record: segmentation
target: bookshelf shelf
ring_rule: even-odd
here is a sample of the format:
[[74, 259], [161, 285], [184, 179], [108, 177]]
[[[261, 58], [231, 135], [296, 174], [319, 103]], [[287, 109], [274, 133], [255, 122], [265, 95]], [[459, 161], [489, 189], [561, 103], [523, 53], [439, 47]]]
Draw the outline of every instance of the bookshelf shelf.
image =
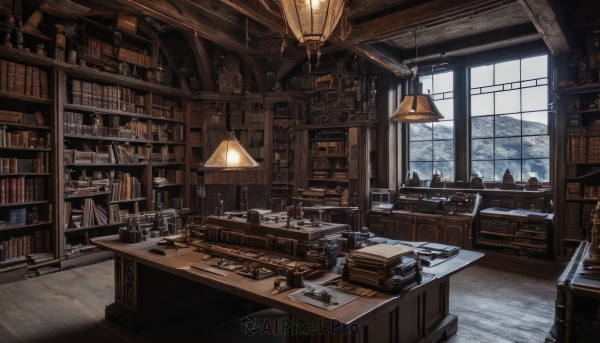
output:
[[70, 134], [68, 135], [64, 135], [64, 137], [73, 138], [93, 140], [116, 141], [135, 143], [147, 144], [148, 143], [155, 145], [157, 144], [174, 145], [185, 145], [185, 142], [166, 142], [146, 140], [132, 139], [128, 138], [114, 137], [105, 136], [91, 135], [74, 135]]
[[50, 149], [30, 148], [14, 147], [13, 147], [0, 147], [0, 150], [11, 151], [9, 150], [22, 151], [37, 151], [46, 152], [53, 151]]
[[166, 184], [154, 184], [153, 183], [152, 188], [157, 188], [174, 187], [178, 187], [186, 185], [184, 184], [178, 184], [172, 183], [168, 183]]
[[135, 163], [123, 164], [103, 163], [77, 163], [73, 164], [69, 164], [65, 166], [80, 167], [117, 167], [121, 168], [126, 167], [144, 167], [150, 164], [148, 163]]
[[149, 115], [127, 112], [117, 110], [113, 110], [88, 106], [77, 105], [69, 104], [64, 104], [62, 108], [69, 110], [88, 112], [94, 113], [107, 114], [113, 114], [132, 117], [151, 120], [160, 121], [164, 121], [178, 123], [185, 123], [185, 121], [176, 120], [174, 119], [157, 117]]
[[577, 199], [565, 199], [566, 202], [596, 202], [600, 200], [600, 198], [581, 198]]
[[25, 224], [13, 225], [9, 225], [4, 227], [0, 227], [0, 231], [10, 230], [17, 229], [27, 228], [41, 226], [51, 224], [53, 223], [50, 221], [43, 221], [33, 224]]
[[4, 174], [0, 174], [0, 177], [5, 177], [22, 176], [47, 176], [52, 175], [49, 173], [2, 173]]
[[32, 96], [21, 94], [13, 93], [2, 91], [0, 91], [0, 98], [5, 98], [23, 101], [42, 104], [47, 104], [49, 105], [54, 103], [54, 100], [48, 99]]
[[135, 202], [144, 201], [148, 198], [144, 197], [140, 197], [140, 198], [131, 199], [123, 200], [114, 201], [110, 201], [110, 204], [117, 204], [124, 203]]
[[99, 192], [95, 193], [85, 194], [70, 196], [65, 196], [64, 198], [65, 200], [70, 199], [83, 198], [87, 198], [91, 197], [100, 196], [111, 194], [111, 192], [107, 192]]
[[347, 183], [350, 181], [347, 179], [343, 179], [325, 178], [322, 179], [318, 178], [307, 178], [307, 180], [312, 181], [319, 181], [332, 182]]
[[0, 121], [0, 126], [6, 125], [7, 127], [24, 128], [40, 130], [50, 130], [51, 128], [47, 126], [27, 125], [10, 122], [6, 122]]
[[10, 203], [0, 204], [0, 207], [15, 207], [32, 205], [45, 204], [49, 203], [48, 199], [43, 201], [24, 202], [18, 203]]
[[122, 223], [107, 223], [109, 224], [105, 224], [90, 226], [85, 227], [73, 228], [65, 229], [65, 233], [69, 233], [74, 232], [86, 230], [93, 229], [108, 227], [124, 224]]
[[151, 163], [152, 167], [158, 167], [169, 166], [182, 165], [186, 165], [186, 163], [184, 162], [169, 162], [167, 163]]

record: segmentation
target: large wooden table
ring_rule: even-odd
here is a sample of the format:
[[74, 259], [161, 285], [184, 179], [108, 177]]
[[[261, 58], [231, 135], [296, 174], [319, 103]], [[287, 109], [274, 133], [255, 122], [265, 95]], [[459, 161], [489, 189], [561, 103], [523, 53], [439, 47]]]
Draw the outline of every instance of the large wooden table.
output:
[[257, 303], [284, 311], [290, 320], [294, 319], [298, 322], [317, 323], [321, 318], [324, 329], [329, 329], [336, 320], [343, 324], [358, 324], [359, 334], [353, 335], [349, 331], [344, 335], [338, 329], [335, 335], [314, 335], [294, 336], [288, 331], [287, 342], [435, 342], [444, 337], [449, 337], [457, 331], [457, 317], [449, 314], [449, 300], [450, 276], [473, 264], [483, 257], [481, 253], [462, 250], [459, 255], [435, 267], [424, 268], [424, 272], [435, 276], [401, 295], [380, 293], [370, 298], [359, 298], [348, 304], [332, 311], [290, 300], [288, 295], [298, 289], [294, 289], [273, 296], [273, 277], [257, 281], [234, 274], [225, 277], [192, 268], [192, 264], [199, 262], [205, 255], [192, 248], [181, 249], [177, 252], [166, 256], [150, 253], [149, 249], [157, 247], [156, 239], [134, 244], [122, 243], [116, 235], [92, 239], [93, 244], [114, 252], [115, 274], [115, 302], [106, 308], [105, 318], [119, 322], [134, 331], [141, 329], [151, 318], [165, 315], [170, 311], [201, 303], [202, 299], [218, 290]]

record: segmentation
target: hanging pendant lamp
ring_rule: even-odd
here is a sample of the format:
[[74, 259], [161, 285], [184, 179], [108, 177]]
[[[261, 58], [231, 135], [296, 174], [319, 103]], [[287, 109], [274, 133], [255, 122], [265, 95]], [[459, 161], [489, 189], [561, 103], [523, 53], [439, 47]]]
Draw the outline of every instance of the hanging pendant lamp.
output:
[[219, 145], [215, 151], [205, 163], [204, 168], [212, 168], [225, 171], [233, 171], [246, 170], [255, 167], [259, 165], [248, 153], [241, 145], [235, 137], [234, 132], [227, 132], [227, 136]]
[[[412, 73], [411, 85], [409, 94], [405, 96], [402, 102], [396, 111], [392, 119], [397, 122], [418, 123], [437, 122], [444, 117], [438, 109], [430, 95], [422, 94], [421, 85], [418, 79], [418, 66], [414, 63], [410, 66]], [[415, 56], [418, 57], [418, 48], [416, 42], [417, 34], [415, 30], [415, 48], [416, 52]]]
[[[306, 46], [310, 60], [310, 52], [316, 50], [318, 55], [320, 55], [320, 48], [327, 40], [331, 35], [336, 27], [344, 11], [346, 0], [281, 0], [280, 4], [286, 21], [301, 46]], [[286, 25], [284, 32], [288, 29]]]

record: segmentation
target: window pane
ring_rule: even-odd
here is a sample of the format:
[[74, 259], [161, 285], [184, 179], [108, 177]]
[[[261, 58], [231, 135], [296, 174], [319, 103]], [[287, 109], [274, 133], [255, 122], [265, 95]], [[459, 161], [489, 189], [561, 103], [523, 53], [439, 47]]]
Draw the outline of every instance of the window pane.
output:
[[529, 113], [522, 113], [522, 125], [523, 135], [548, 134], [548, 112], [531, 112]]
[[489, 115], [494, 114], [494, 94], [491, 93], [487, 94], [475, 95], [471, 96], [471, 115], [474, 116]]
[[434, 77], [433, 88], [435, 93], [442, 93], [449, 92], [453, 91], [453, 73], [451, 72], [445, 72], [447, 73], [435, 74]]
[[523, 160], [523, 172], [524, 178], [528, 178], [532, 176], [532, 172], [533, 173], [537, 174], [537, 178], [542, 182], [549, 182], [549, 159], [537, 159], [533, 160]]
[[495, 114], [513, 113], [520, 112], [520, 90], [513, 90], [511, 91], [507, 91], [499, 92], [495, 93]]
[[480, 177], [482, 177], [484, 181], [493, 181], [494, 169], [494, 162], [492, 161], [473, 161], [471, 164], [471, 168], [473, 173], [475, 173]]
[[511, 61], [502, 63], [495, 64], [495, 83], [496, 85], [514, 82], [520, 80], [520, 60]]
[[546, 110], [548, 106], [548, 86], [537, 86], [539, 87], [534, 87], [522, 89], [522, 100], [523, 98], [522, 111]]
[[432, 161], [432, 141], [425, 141], [421, 142], [410, 142], [410, 161]]
[[432, 139], [432, 123], [409, 123], [409, 141], [428, 140]]
[[433, 139], [437, 140], [444, 139], [453, 139], [454, 135], [454, 122], [452, 121], [443, 121], [439, 122], [433, 123], [434, 130]]
[[475, 139], [477, 140], [472, 140], [471, 153], [473, 160], [489, 160], [494, 158], [494, 143], [493, 139]]
[[434, 172], [437, 170], [442, 180], [454, 180], [454, 162], [434, 162], [433, 166]]
[[444, 141], [433, 141], [433, 153], [434, 161], [451, 161], [454, 159], [453, 140], [448, 140]]
[[522, 150], [523, 158], [545, 158], [549, 157], [549, 136], [546, 135], [542, 136], [537, 136], [523, 137]]
[[548, 57], [544, 55], [544, 56], [533, 57], [531, 58], [522, 59], [521, 64], [521, 80], [528, 80], [532, 79], [543, 78], [547, 76], [547, 67]]
[[503, 176], [508, 168], [511, 174], [512, 174], [515, 181], [521, 181], [521, 160], [496, 160], [495, 165], [495, 181], [499, 181], [498, 182], [502, 181]]
[[453, 119], [453, 99], [446, 99], [444, 100], [438, 100], [434, 102], [436, 106], [445, 118], [446, 120], [450, 120]]
[[480, 117], [472, 118], [471, 123], [472, 128], [471, 133], [471, 138], [479, 138], [494, 137], [494, 116], [487, 116], [485, 117]]
[[431, 162], [410, 162], [410, 166], [411, 178], [412, 176], [412, 172], [417, 172], [421, 180], [430, 180], [432, 175], [432, 167], [433, 163]]
[[521, 158], [521, 137], [516, 137], [514, 138], [495, 138], [495, 159], [516, 159]]
[[493, 65], [488, 66], [484, 66], [471, 69], [471, 88], [475, 88], [493, 85]]
[[521, 123], [520, 114], [512, 114], [510, 115], [504, 115], [496, 116], [495, 134], [497, 137], [514, 136], [521, 136]]
[[433, 94], [434, 92], [432, 85], [431, 75], [427, 76], [424, 76], [419, 79], [422, 84], [422, 90], [423, 94]]

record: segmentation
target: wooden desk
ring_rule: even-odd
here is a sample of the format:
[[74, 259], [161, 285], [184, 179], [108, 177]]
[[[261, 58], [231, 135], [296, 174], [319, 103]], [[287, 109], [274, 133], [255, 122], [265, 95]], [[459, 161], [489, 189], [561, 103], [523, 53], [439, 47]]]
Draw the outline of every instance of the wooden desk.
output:
[[[315, 335], [307, 337], [301, 342], [347, 342], [400, 342], [434, 342], [445, 336], [449, 337], [457, 331], [457, 317], [449, 314], [449, 300], [450, 276], [477, 262], [484, 254], [470, 251], [461, 251], [459, 255], [433, 268], [424, 268], [424, 272], [436, 275], [433, 279], [422, 283], [401, 296], [381, 293], [371, 298], [359, 298], [341, 308], [331, 311], [290, 300], [288, 296], [294, 289], [273, 296], [273, 277], [257, 281], [234, 274], [226, 277], [190, 268], [205, 256], [191, 248], [181, 249], [175, 253], [165, 256], [150, 253], [149, 249], [157, 247], [156, 239], [134, 244], [123, 243], [114, 235], [92, 239], [93, 244], [115, 253], [115, 302], [106, 308], [106, 318], [120, 323], [135, 331], [140, 329], [152, 318], [161, 317], [181, 306], [195, 306], [193, 301], [217, 290], [242, 298], [284, 311], [290, 320], [301, 322], [315, 323], [322, 319], [324, 329], [329, 329], [336, 319], [343, 324], [358, 324], [360, 329], [358, 334], [354, 336], [348, 331], [345, 336], [338, 330], [335, 335]], [[299, 338], [287, 332], [287, 342], [295, 342]]]
[[[595, 319], [600, 308], [600, 279], [596, 279], [599, 275], [599, 273], [586, 270], [582, 263], [584, 259], [590, 257], [590, 242], [581, 242], [567, 267], [557, 282], [557, 299], [555, 305], [555, 323], [551, 331], [546, 339], [546, 343], [565, 343], [578, 342], [578, 336], [581, 330], [583, 322]], [[588, 273], [592, 277], [585, 277]]]

